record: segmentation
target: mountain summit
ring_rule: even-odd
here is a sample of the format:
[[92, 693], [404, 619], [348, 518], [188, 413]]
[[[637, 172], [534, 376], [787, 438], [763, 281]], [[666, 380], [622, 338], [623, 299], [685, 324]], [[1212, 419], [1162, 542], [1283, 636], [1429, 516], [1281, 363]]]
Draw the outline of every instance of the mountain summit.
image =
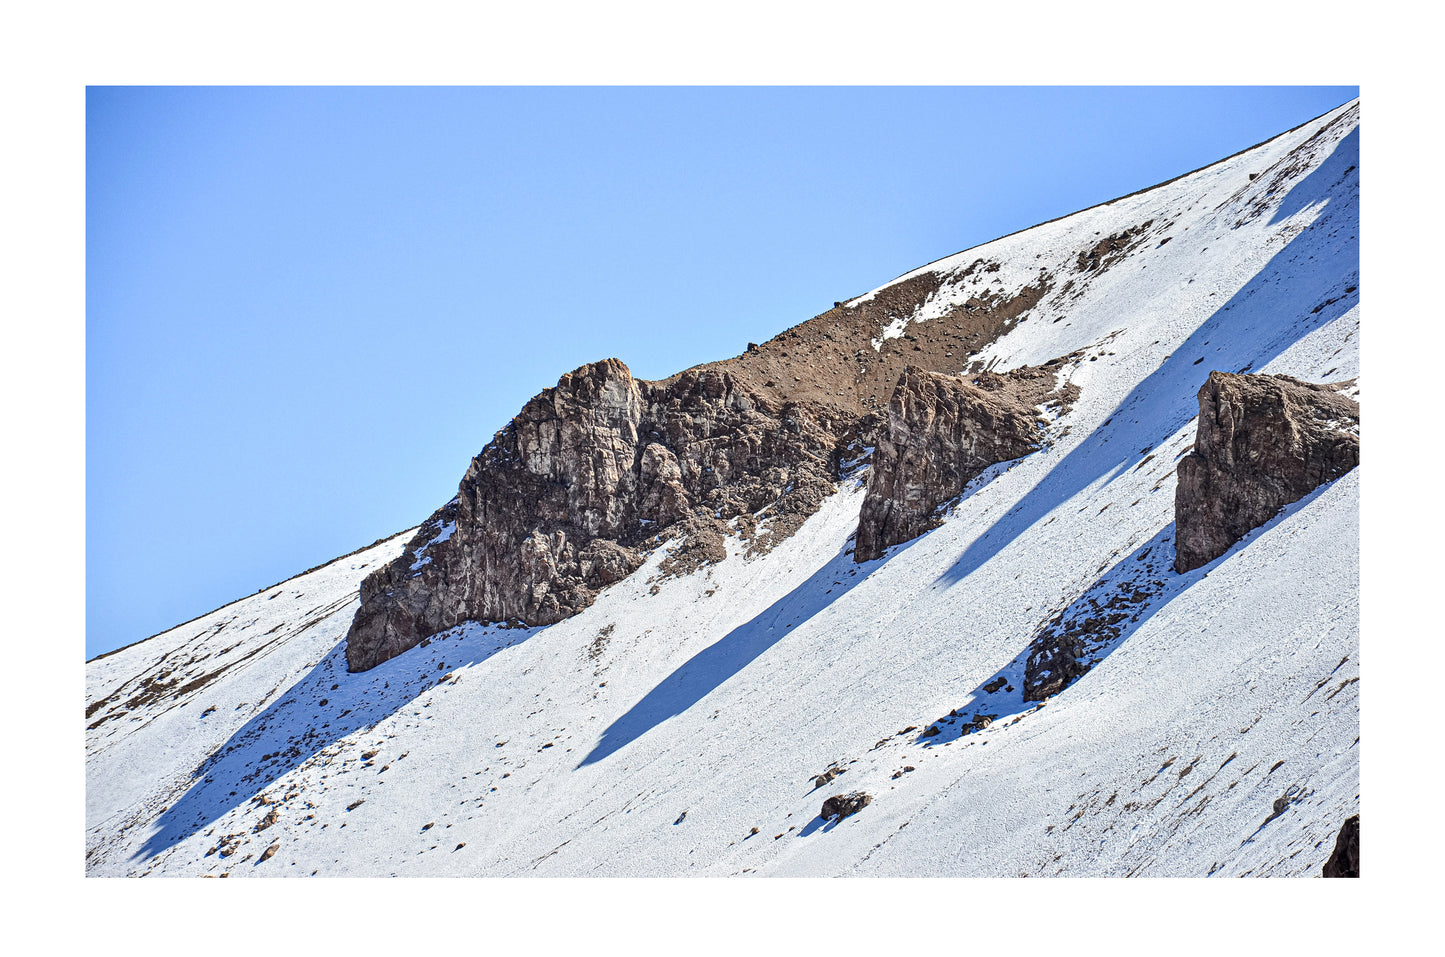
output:
[[531, 401], [472, 459], [455, 496], [418, 527], [87, 664], [87, 875], [487, 875], [1302, 876], [1358, 871], [1359, 755], [1358, 681], [1359, 213], [1358, 102], [1353, 102], [1247, 151], [1163, 184], [941, 259], [723, 360], [648, 382], [611, 357], [569, 372]]

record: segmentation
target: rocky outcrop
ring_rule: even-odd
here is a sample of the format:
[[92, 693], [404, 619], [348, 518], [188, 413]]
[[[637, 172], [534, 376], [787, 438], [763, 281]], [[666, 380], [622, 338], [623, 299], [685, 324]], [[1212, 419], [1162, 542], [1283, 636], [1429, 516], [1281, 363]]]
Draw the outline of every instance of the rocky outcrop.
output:
[[[967, 264], [920, 271], [812, 318], [730, 359], [699, 366], [659, 382], [636, 380], [617, 359], [583, 366], [537, 397], [473, 460], [456, 497], [424, 523], [402, 557], [366, 580], [347, 641], [348, 666], [364, 671], [437, 633], [468, 620], [549, 624], [586, 609], [601, 589], [637, 570], [650, 550], [669, 539], [676, 544], [660, 566], [663, 574], [679, 574], [724, 557], [729, 533], [744, 539], [752, 556], [792, 534], [834, 488], [844, 456], [855, 466], [885, 424], [884, 410], [905, 367], [948, 373], [980, 367], [979, 352], [1028, 318], [1054, 281], [1043, 268], [1026, 285], [1009, 287], [981, 280], [1000, 272], [1000, 263], [979, 258]], [[967, 464], [961, 452], [922, 451], [941, 472], [921, 477], [925, 486], [951, 487]], [[881, 515], [883, 540], [893, 533], [891, 521], [913, 529], [927, 523], [907, 514], [914, 500], [892, 517]], [[986, 392], [984, 383], [1017, 381], [984, 373], [968, 381]], [[1052, 387], [1055, 376], [1041, 375], [1038, 382]], [[928, 319], [911, 321], [923, 309]]]
[[364, 671], [465, 620], [510, 621], [542, 626], [569, 617], [590, 605], [601, 589], [635, 571], [650, 549], [673, 537], [682, 540], [665, 572], [724, 557], [721, 539], [735, 527], [746, 537], [758, 533], [758, 524], [790, 527], [813, 513], [833, 489], [843, 449], [862, 419], [813, 403], [779, 403], [742, 387], [726, 370], [692, 370], [660, 384], [634, 379], [623, 362], [611, 359], [578, 368], [529, 402], [470, 464], [455, 498], [426, 521], [401, 557], [363, 581], [360, 607], [346, 640], [349, 670]]
[[1176, 498], [1176, 572], [1186, 572], [1214, 561], [1249, 531], [1267, 522], [1283, 507], [1354, 468], [1359, 463], [1359, 413], [1357, 403], [1337, 391], [1347, 384], [1315, 385], [1282, 375], [1239, 375], [1213, 371], [1198, 394], [1199, 408], [1197, 437], [1193, 450], [1179, 462]]
[[963, 377], [930, 372], [909, 365], [900, 376], [889, 405], [886, 431], [878, 437], [856, 538], [855, 561], [862, 562], [880, 558], [886, 548], [910, 540], [940, 524], [939, 507], [961, 495], [968, 483], [991, 465], [1015, 459], [1038, 449], [1043, 439], [1043, 423], [1035, 407], [1051, 394], [1067, 407], [1076, 392], [1054, 390], [1056, 379], [1049, 366], [1019, 369], [1005, 375], [983, 372]]
[[1356, 814], [1346, 819], [1339, 832], [1333, 852], [1323, 868], [1322, 876], [1326, 878], [1358, 878], [1360, 874], [1359, 841], [1359, 826], [1360, 816]]
[[636, 571], [653, 548], [671, 540], [673, 548], [660, 567], [663, 574], [679, 574], [726, 557], [725, 537], [738, 534], [755, 554], [791, 534], [834, 490], [844, 456], [856, 459], [866, 436], [878, 446], [858, 535], [860, 558], [933, 528], [937, 506], [959, 495], [969, 480], [990, 465], [1036, 449], [1043, 433], [1035, 406], [1048, 401], [1067, 408], [1077, 390], [1056, 387], [1053, 365], [957, 378], [908, 366], [895, 389], [885, 434], [880, 417], [859, 403], [813, 399], [789, 402], [720, 366], [700, 367], [661, 382], [639, 380], [616, 358], [580, 367], [530, 401], [471, 463], [454, 498], [425, 521], [400, 558], [366, 578], [346, 644], [348, 669], [362, 672], [465, 620], [549, 625], [586, 609], [602, 589]]

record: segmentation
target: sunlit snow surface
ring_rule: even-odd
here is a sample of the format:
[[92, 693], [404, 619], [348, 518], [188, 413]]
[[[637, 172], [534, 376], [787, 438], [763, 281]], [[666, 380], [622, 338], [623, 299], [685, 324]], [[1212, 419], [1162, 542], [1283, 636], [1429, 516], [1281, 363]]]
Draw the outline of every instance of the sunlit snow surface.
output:
[[[1291, 506], [1214, 563], [1183, 576], [1172, 572], [1174, 466], [1194, 440], [1195, 397], [1209, 370], [1283, 372], [1317, 382], [1358, 376], [1358, 136], [1354, 103], [1252, 151], [1159, 188], [1038, 227], [925, 267], [952, 271], [983, 256], [1004, 265], [986, 279], [1015, 292], [1043, 267], [1058, 277], [1048, 295], [983, 356], [1001, 370], [1084, 350], [1068, 374], [1083, 392], [1045, 450], [979, 477], [937, 530], [861, 566], [848, 554], [862, 498], [861, 475], [851, 476], [795, 536], [753, 561], [734, 540], [726, 561], [681, 579], [657, 579], [662, 550], [578, 617], [541, 629], [462, 626], [361, 675], [347, 674], [342, 642], [363, 576], [401, 553], [410, 532], [87, 665], [87, 873], [260, 876], [349, 875], [1318, 875], [1344, 818], [1359, 811], [1358, 471]], [[1088, 674], [1041, 707], [1021, 701], [1023, 654], [1034, 634], [1060, 611], [1124, 588], [1148, 593], [1137, 616]], [[1147, 243], [1066, 293], [1060, 288], [1080, 250], [1150, 219]], [[857, 788], [875, 798], [861, 813], [831, 824], [818, 817], [823, 798]], [[912, 321], [934, 319], [974, 292], [947, 282]], [[920, 733], [951, 712], [998, 715], [988, 729], [965, 735], [957, 719], [926, 739]], [[811, 780], [835, 761], [848, 770], [821, 790]], [[999, 676], [1016, 690], [984, 691]]]

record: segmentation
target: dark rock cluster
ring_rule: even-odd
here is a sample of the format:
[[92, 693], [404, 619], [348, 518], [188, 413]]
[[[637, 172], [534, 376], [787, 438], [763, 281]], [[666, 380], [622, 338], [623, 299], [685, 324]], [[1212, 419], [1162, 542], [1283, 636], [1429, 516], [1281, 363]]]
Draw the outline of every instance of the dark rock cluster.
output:
[[1246, 533], [1270, 520], [1280, 509], [1359, 465], [1359, 405], [1336, 390], [1343, 385], [1315, 385], [1282, 375], [1241, 375], [1212, 371], [1198, 394], [1199, 410], [1197, 438], [1193, 450], [1179, 462], [1176, 496], [1176, 571], [1183, 573], [1202, 566], [1222, 555]]
[[862, 791], [854, 791], [849, 793], [835, 795], [828, 798], [823, 802], [820, 815], [825, 821], [835, 818], [844, 818], [856, 813], [872, 802], [872, 796]]

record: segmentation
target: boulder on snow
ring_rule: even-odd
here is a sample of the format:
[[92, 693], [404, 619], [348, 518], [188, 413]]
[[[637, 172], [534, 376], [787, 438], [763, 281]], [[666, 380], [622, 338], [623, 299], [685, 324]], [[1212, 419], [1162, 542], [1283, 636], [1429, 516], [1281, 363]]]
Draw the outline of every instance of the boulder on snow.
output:
[[847, 794], [840, 794], [827, 798], [823, 803], [820, 813], [823, 819], [830, 820], [836, 817], [840, 819], [856, 813], [872, 802], [872, 796], [862, 791], [854, 791]]
[[1211, 373], [1198, 394], [1199, 413], [1195, 448], [1179, 462], [1176, 496], [1176, 571], [1184, 573], [1216, 560], [1249, 531], [1269, 521], [1283, 507], [1356, 467], [1359, 461], [1359, 404], [1336, 391], [1346, 384], [1316, 385], [1282, 375]]

